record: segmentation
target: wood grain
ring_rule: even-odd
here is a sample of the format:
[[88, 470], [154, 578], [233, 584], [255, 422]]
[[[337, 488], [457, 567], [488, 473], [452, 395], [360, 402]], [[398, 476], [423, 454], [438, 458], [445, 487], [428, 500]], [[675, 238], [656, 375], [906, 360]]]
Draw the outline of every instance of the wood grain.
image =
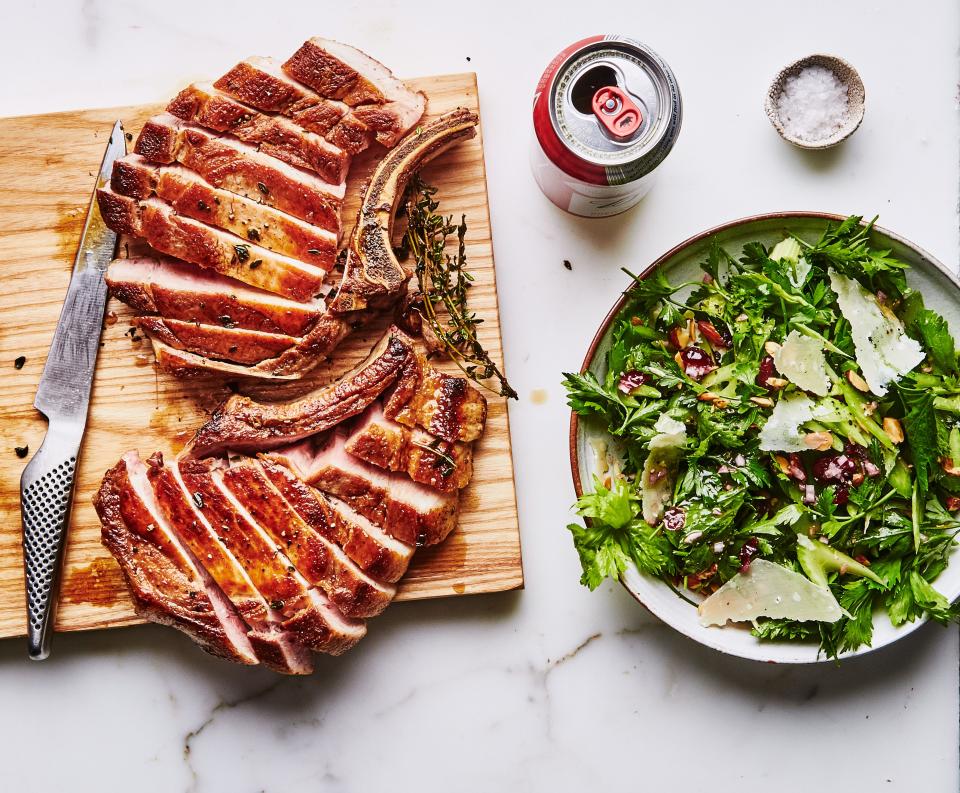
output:
[[[32, 403], [67, 285], [95, 176], [113, 121], [119, 117], [133, 134], [160, 106], [90, 110], [0, 120], [0, 176], [6, 188], [0, 195], [0, 267], [0, 421], [3, 464], [0, 468], [0, 637], [24, 635], [25, 621], [19, 506], [19, 478], [26, 461], [17, 458], [13, 447], [29, 445], [31, 455], [40, 445], [47, 425]], [[230, 394], [230, 384], [216, 378], [182, 382], [154, 369], [148, 342], [131, 340], [128, 308], [111, 299], [95, 377], [89, 420], [80, 462], [56, 626], [63, 631], [111, 627], [139, 623], [117, 566], [100, 543], [100, 526], [90, 501], [105, 471], [127, 450], [177, 452], [214, 407]], [[398, 601], [514, 589], [523, 583], [506, 400], [490, 395], [487, 430], [475, 448], [475, 476], [462, 495], [460, 527], [440, 546], [419, 551], [399, 590]], [[468, 263], [477, 280], [470, 296], [471, 305], [484, 320], [479, 335], [496, 362], [503, 363], [482, 143], [479, 137], [450, 150], [423, 171], [426, 179], [440, 187], [441, 211], [468, 216]], [[336, 378], [363, 358], [386, 326], [383, 322], [346, 340], [329, 364], [301, 383], [239, 383], [240, 390], [262, 400], [290, 398]], [[462, 105], [479, 112], [475, 74], [458, 74], [409, 81], [428, 94], [430, 118]], [[363, 183], [377, 154], [369, 151], [356, 160], [350, 174], [344, 219], [351, 226]], [[25, 355], [26, 364], [18, 371], [13, 360]]]

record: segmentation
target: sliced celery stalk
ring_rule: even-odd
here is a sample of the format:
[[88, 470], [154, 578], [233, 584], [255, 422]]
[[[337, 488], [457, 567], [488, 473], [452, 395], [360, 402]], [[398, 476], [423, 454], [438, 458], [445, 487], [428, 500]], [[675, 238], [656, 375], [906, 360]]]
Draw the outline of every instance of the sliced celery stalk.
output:
[[867, 578], [885, 587], [887, 583], [866, 566], [847, 555], [819, 541], [814, 541], [802, 534], [797, 534], [797, 557], [802, 569], [811, 581], [821, 586], [827, 587], [827, 571], [831, 570]]
[[904, 462], [898, 459], [888, 476], [888, 482], [898, 495], [904, 498], [912, 498], [913, 489], [909, 470]]

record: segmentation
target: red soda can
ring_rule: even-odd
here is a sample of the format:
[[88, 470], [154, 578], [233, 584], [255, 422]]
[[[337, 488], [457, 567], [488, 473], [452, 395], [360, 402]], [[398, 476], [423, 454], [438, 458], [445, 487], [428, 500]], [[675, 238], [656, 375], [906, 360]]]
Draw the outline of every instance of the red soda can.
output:
[[671, 150], [679, 134], [682, 118], [681, 95], [673, 72], [658, 55], [640, 42], [619, 35], [589, 37], [566, 48], [551, 61], [537, 85], [533, 107], [534, 139], [530, 158], [535, 178], [545, 195], [561, 209], [581, 216], [600, 217], [618, 214], [636, 205], [652, 187], [656, 169]]

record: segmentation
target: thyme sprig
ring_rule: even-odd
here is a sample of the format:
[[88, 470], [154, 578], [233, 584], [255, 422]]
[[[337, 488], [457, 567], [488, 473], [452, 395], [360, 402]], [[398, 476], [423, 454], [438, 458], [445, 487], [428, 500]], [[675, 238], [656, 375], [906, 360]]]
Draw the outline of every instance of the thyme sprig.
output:
[[[467, 228], [464, 214], [458, 224], [454, 224], [452, 215], [446, 217], [438, 213], [439, 202], [436, 198], [437, 188], [426, 183], [416, 174], [411, 180], [407, 196], [408, 225], [403, 244], [415, 262], [415, 273], [422, 299], [415, 309], [451, 358], [466, 376], [483, 387], [502, 396], [517, 399], [518, 395], [478, 340], [477, 328], [484, 321], [468, 308], [468, 291], [474, 280], [466, 268], [465, 236]], [[447, 253], [447, 245], [454, 234], [457, 241], [457, 251], [454, 256]], [[490, 386], [489, 380], [496, 380], [500, 387]], [[446, 314], [445, 321], [439, 317], [441, 313]]]

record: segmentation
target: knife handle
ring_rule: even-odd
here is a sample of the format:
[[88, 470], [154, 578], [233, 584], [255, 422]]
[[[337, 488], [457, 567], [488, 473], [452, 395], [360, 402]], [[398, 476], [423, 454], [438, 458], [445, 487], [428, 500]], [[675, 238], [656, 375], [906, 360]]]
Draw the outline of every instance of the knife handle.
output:
[[73, 496], [77, 461], [83, 428], [51, 422], [42, 445], [22, 472], [20, 493], [27, 611], [28, 654], [32, 660], [43, 660], [49, 655], [61, 567]]

